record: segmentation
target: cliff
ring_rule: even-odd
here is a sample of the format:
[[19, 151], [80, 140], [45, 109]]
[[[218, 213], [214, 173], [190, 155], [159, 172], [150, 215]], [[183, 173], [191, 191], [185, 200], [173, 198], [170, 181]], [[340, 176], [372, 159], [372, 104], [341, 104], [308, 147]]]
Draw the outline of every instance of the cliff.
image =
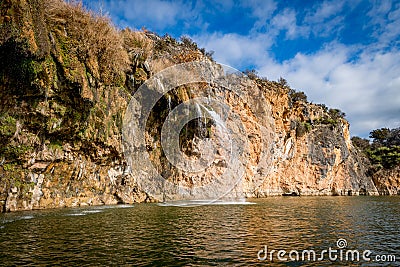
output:
[[[6, 0], [1, 2], [0, 79], [0, 162], [0, 203], [3, 211], [138, 202], [160, 200], [160, 195], [165, 194], [159, 185], [153, 195], [142, 181], [159, 176], [184, 188], [188, 188], [186, 192], [168, 191], [169, 197], [175, 199], [194, 194], [195, 189], [212, 183], [211, 179], [228, 173], [232, 177], [240, 177], [240, 182], [234, 181], [235, 189], [241, 196], [258, 197], [288, 193], [304, 195], [332, 195], [377, 194], [377, 189], [367, 173], [363, 159], [351, 143], [348, 123], [339, 112], [307, 102], [302, 95], [291, 90], [284, 81], [274, 82], [254, 76], [244, 77], [238, 74], [222, 81], [234, 81], [235, 91], [228, 91], [220, 84], [200, 80], [196, 82], [178, 85], [159, 97], [146, 118], [142, 137], [126, 130], [127, 122], [135, 124], [135, 108], [145, 108], [145, 103], [130, 104], [146, 81], [159, 81], [165, 78], [165, 73], [178, 64], [202, 61], [210, 77], [219, 77], [224, 69], [213, 61], [208, 53], [186, 38], [179, 42], [168, 36], [162, 38], [150, 32], [134, 32], [128, 29], [119, 31], [105, 18], [85, 10], [79, 5], [73, 5], [55, 0], [48, 1], [34, 0], [20, 1]], [[206, 116], [205, 121], [196, 117], [186, 123], [179, 136], [177, 145], [190, 163], [202, 157], [207, 159], [217, 152], [218, 157], [210, 159], [207, 169], [190, 173], [171, 163], [162, 144], [162, 126], [169, 113], [181, 104], [195, 98], [219, 100], [233, 115], [225, 120], [233, 137], [229, 140], [238, 154], [234, 157], [240, 164], [225, 157], [232, 152], [226, 149], [217, 111], [220, 106], [195, 103]], [[212, 141], [222, 140], [219, 147], [204, 153], [198, 149]], [[233, 165], [240, 174], [230, 173]], [[128, 137], [128, 143], [138, 141], [138, 146], [126, 143]], [[237, 121], [242, 126], [235, 128]]]
[[0, 199], [3, 210], [33, 209], [84, 205], [115, 204], [121, 202], [145, 201], [146, 196], [135, 187], [134, 180], [126, 171], [122, 154], [121, 137], [120, 130], [125, 109], [131, 95], [125, 84], [127, 71], [130, 67], [130, 59], [120, 34], [105, 18], [99, 17], [83, 10], [80, 6], [68, 5], [60, 1], [1, 1], [1, 47], [0, 51], [1, 77], [0, 87], [1, 141], [1, 168]]
[[396, 166], [396, 167], [389, 169], [381, 169], [371, 174], [374, 183], [380, 195], [400, 195], [400, 166]]

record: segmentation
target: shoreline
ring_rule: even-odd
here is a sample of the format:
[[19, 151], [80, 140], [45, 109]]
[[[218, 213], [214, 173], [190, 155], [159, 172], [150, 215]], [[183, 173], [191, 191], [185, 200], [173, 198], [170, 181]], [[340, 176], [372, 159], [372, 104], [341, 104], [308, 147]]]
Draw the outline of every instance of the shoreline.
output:
[[[39, 208], [25, 209], [21, 209], [5, 211], [0, 212], [0, 214], [6, 214], [13, 213], [34, 211], [55, 210], [67, 209], [84, 208], [108, 207], [112, 208], [130, 206], [145, 204], [161, 204], [164, 202], [158, 201], [143, 201], [145, 202], [123, 203], [118, 203], [114, 204], [108, 203], [103, 204], [87, 205], [65, 206], [45, 207]], [[394, 195], [358, 195], [354, 194], [352, 195], [312, 195], [290, 196], [291, 197], [280, 195], [272, 195], [261, 197], [250, 197], [244, 198], [243, 203], [256, 201], [255, 202], [266, 199], [286, 199], [309, 198], [335, 198], [358, 197], [363, 197], [367, 198], [369, 197], [384, 198], [389, 197], [393, 198], [400, 197], [400, 194]], [[217, 205], [214, 203], [221, 200], [208, 200], [206, 199], [202, 202], [209, 202], [195, 205], [187, 205], [186, 207], [204, 206], [211, 205]], [[181, 202], [189, 202], [194, 200], [180, 200], [176, 201], [165, 202], [173, 205], [164, 205], [171, 207], [185, 207], [185, 205], [174, 205], [174, 203]], [[225, 204], [223, 200], [222, 203], [216, 203], [219, 205], [234, 205], [236, 204]], [[236, 205], [237, 205], [242, 205], [237, 201]], [[225, 201], [228, 202], [233, 202], [231, 201]]]

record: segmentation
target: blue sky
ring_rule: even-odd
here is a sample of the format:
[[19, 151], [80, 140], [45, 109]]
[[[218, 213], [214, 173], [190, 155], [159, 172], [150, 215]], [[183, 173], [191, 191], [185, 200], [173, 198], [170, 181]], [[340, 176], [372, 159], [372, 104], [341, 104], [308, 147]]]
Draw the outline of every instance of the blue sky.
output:
[[306, 92], [309, 100], [315, 103], [324, 103], [331, 107], [339, 108], [347, 114], [347, 119], [351, 122], [351, 134], [367, 137], [370, 130], [382, 127], [400, 127], [400, 1], [377, 1], [343, 0], [325, 1], [287, 0], [283, 1], [265, 0], [233, 1], [229, 0], [217, 1], [115, 0], [84, 0], [84, 4], [91, 9], [99, 10], [109, 15], [119, 28], [129, 27], [137, 30], [144, 27], [161, 35], [168, 34], [177, 38], [185, 34], [209, 51], [214, 51], [214, 60], [241, 70], [255, 68], [260, 76], [273, 80], [284, 77], [292, 88]]

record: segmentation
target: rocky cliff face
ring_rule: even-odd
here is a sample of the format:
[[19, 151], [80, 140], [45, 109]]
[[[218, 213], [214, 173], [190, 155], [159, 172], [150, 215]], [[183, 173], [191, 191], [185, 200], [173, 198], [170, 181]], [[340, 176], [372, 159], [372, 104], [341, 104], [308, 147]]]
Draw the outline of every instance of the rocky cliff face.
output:
[[378, 171], [373, 173], [372, 176], [373, 181], [380, 195], [400, 195], [400, 166], [398, 166], [391, 169], [382, 169]]
[[366, 174], [363, 159], [351, 143], [348, 122], [339, 116], [327, 111], [326, 106], [312, 104], [301, 101], [293, 101], [284, 85], [268, 82], [260, 82], [270, 89], [266, 95], [272, 104], [276, 130], [274, 161], [272, 174], [266, 179], [260, 190], [261, 195], [278, 194], [292, 192], [304, 195], [334, 195], [377, 194], [374, 184]]
[[94, 16], [77, 6], [71, 6], [59, 1], [1, 1], [1, 80], [0, 84], [1, 144], [0, 152], [2, 163], [0, 168], [1, 176], [0, 202], [3, 210], [10, 211], [17, 210], [85, 205], [114, 204], [123, 202], [144, 201], [147, 197], [135, 187], [134, 180], [126, 169], [122, 154], [121, 137], [120, 130], [125, 110], [130, 97], [129, 89], [125, 87], [126, 72], [130, 67], [130, 60], [119, 32], [114, 29], [106, 19]]
[[[171, 198], [194, 195], [195, 189], [211, 183], [213, 179], [231, 171], [233, 165], [241, 173], [239, 182], [234, 186], [240, 196], [255, 197], [293, 193], [304, 195], [378, 194], [371, 178], [367, 176], [362, 159], [351, 144], [348, 123], [344, 119], [329, 112], [324, 106], [311, 104], [292, 95], [289, 87], [283, 82], [273, 82], [255, 77], [247, 78], [236, 76], [235, 91], [226, 90], [221, 84], [202, 81], [177, 86], [161, 95], [152, 108], [145, 122], [142, 146], [137, 148], [152, 165], [140, 161], [130, 162], [123, 141], [123, 133], [125, 113], [132, 97], [147, 79], [158, 78], [157, 73], [177, 64], [191, 62], [205, 62], [211, 77], [218, 77], [223, 69], [209, 58], [208, 54], [186, 39], [179, 42], [167, 36], [163, 38], [147, 32], [118, 31], [104, 18], [83, 10], [79, 5], [71, 5], [57, 0], [47, 1], [34, 0], [22, 1], [5, 0], [1, 2], [0, 79], [0, 163], [0, 204], [5, 211], [73, 206], [140, 202], [158, 200], [163, 193], [159, 185], [154, 196], [141, 183], [142, 179], [160, 175], [168, 181], [187, 189], [183, 192], [169, 192]], [[205, 119], [196, 118], [188, 122], [179, 134], [179, 148], [187, 162], [210, 158], [207, 170], [189, 173], [172, 164], [166, 155], [161, 136], [163, 124], [171, 110], [194, 98], [202, 98], [207, 103], [193, 102], [199, 106], [198, 113], [208, 114]], [[229, 159], [220, 119], [230, 127], [232, 137], [228, 143], [234, 146], [239, 164]], [[220, 107], [226, 107], [233, 114], [225, 118], [215, 115]], [[222, 140], [214, 150], [203, 153], [209, 142]], [[202, 194], [211, 198], [214, 186]], [[215, 106], [207, 100], [218, 100], [223, 106]], [[127, 135], [136, 142], [136, 134]], [[144, 174], [143, 169], [157, 171]], [[140, 103], [135, 107], [142, 108], [144, 104]], [[228, 177], [235, 177], [235, 173], [230, 173]], [[235, 76], [229, 76], [230, 83]]]

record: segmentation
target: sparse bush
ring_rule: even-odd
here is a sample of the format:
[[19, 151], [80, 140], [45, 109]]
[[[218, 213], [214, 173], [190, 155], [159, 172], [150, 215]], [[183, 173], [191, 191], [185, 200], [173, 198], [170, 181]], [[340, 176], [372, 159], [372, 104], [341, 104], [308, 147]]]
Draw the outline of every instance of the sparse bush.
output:
[[305, 93], [303, 92], [299, 92], [292, 89], [289, 90], [289, 95], [293, 103], [294, 102], [300, 101], [304, 102], [307, 102], [307, 97]]
[[282, 87], [289, 88], [289, 84], [288, 84], [287, 80], [281, 77], [280, 77], [278, 81], [278, 82]]
[[59, 43], [60, 47], [64, 50], [66, 58], [76, 56], [80, 62], [84, 63], [86, 67], [94, 77], [99, 79], [106, 84], [121, 83], [125, 76], [125, 71], [129, 66], [128, 54], [123, 47], [123, 40], [118, 31], [112, 24], [109, 18], [90, 11], [85, 10], [81, 2], [65, 2], [61, 0], [49, 0], [46, 6], [46, 18], [51, 27], [49, 27]]
[[6, 156], [6, 158], [13, 159], [18, 159], [27, 152], [32, 150], [32, 148], [33, 147], [22, 144], [17, 144], [19, 145], [8, 145], [0, 150], [0, 153]]
[[353, 145], [360, 149], [360, 150], [365, 151], [370, 148], [370, 143], [368, 139], [361, 138], [357, 136], [355, 136], [351, 138]]
[[329, 125], [335, 126], [345, 117], [345, 113], [338, 109], [329, 109], [327, 114], [320, 118], [316, 120], [316, 123], [324, 124]]
[[249, 77], [250, 79], [254, 80], [258, 79], [258, 74], [256, 70], [254, 69], [246, 69], [243, 73]]
[[151, 51], [153, 48], [153, 44], [151, 40], [146, 36], [144, 32], [133, 31], [128, 28], [126, 28], [121, 32], [123, 39], [123, 45], [124, 47], [128, 52], [130, 56], [132, 61], [145, 61], [148, 57], [150, 55]]
[[328, 114], [329, 112], [329, 115], [332, 119], [336, 121], [340, 119], [340, 118], [344, 118], [346, 116], [345, 113], [338, 109], [329, 109]]
[[8, 114], [7, 113], [5, 114], [1, 114], [0, 117], [0, 136], [6, 137], [10, 137], [14, 135], [17, 129], [16, 123], [17, 125], [17, 120]]
[[214, 51], [206, 51], [206, 49], [204, 48], [200, 48], [202, 49], [199, 49], [202, 54], [208, 58], [208, 59], [213, 60], [212, 55], [213, 57]]
[[296, 137], [301, 137], [303, 136], [307, 133], [311, 131], [312, 127], [310, 123], [308, 122], [297, 122], [296, 125]]
[[169, 45], [167, 41], [163, 38], [158, 39], [155, 43], [155, 50], [159, 52], [169, 52]]
[[318, 124], [322, 124], [336, 126], [338, 123], [338, 121], [333, 119], [328, 116], [323, 116], [325, 117], [319, 118], [315, 121]]
[[322, 108], [324, 112], [328, 112], [328, 107], [324, 104], [315, 104], [318, 106]]
[[189, 37], [184, 35], [180, 37], [182, 44], [186, 47], [193, 50], [197, 50], [198, 48], [197, 44]]
[[61, 150], [63, 149], [63, 145], [61, 140], [51, 140], [50, 145], [49, 143], [49, 148], [55, 150]]
[[214, 51], [210, 50], [212, 51], [206, 51], [206, 53], [204, 55], [211, 60], [213, 60], [213, 57]]

